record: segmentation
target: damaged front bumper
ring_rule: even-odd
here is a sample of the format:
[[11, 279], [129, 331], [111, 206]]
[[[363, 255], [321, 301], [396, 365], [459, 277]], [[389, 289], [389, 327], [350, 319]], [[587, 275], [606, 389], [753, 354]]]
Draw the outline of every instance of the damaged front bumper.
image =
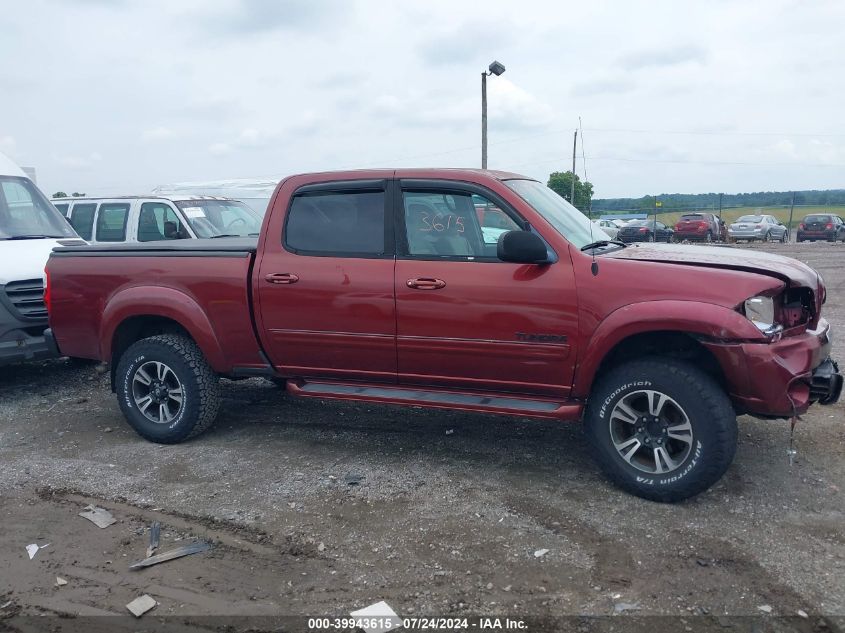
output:
[[843, 377], [839, 372], [838, 364], [829, 358], [813, 370], [810, 382], [810, 396], [812, 400], [816, 400], [819, 404], [826, 405], [833, 404], [838, 401], [842, 391], [843, 383]]
[[725, 375], [728, 390], [737, 412], [764, 417], [785, 418], [805, 413], [812, 403], [829, 404], [836, 402], [841, 394], [843, 379], [835, 362], [830, 359], [831, 343], [830, 324], [821, 318], [817, 327], [800, 335], [787, 337], [772, 343], [731, 343], [709, 342], [703, 343], [717, 359]]

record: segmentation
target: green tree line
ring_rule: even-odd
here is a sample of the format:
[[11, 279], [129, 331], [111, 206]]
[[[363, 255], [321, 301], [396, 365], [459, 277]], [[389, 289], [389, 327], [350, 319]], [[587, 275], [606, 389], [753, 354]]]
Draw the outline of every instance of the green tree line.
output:
[[[791, 204], [793, 192], [759, 192], [722, 195], [722, 207], [759, 207], [786, 206]], [[713, 209], [719, 206], [719, 193], [689, 194], [672, 193], [674, 194], [661, 194], [655, 197], [661, 201], [663, 209]], [[593, 199], [592, 204], [593, 212], [652, 209], [654, 205], [655, 196], [643, 196], [639, 198], [623, 198]], [[807, 190], [795, 192], [795, 205], [816, 205], [820, 206], [845, 205], [845, 189], [833, 190]]]

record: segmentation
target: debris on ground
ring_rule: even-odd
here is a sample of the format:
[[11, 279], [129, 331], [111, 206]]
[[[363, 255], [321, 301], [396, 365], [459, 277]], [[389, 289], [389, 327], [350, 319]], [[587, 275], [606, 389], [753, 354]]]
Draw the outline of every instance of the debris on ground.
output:
[[160, 529], [161, 527], [160, 522], [156, 521], [151, 525], [150, 534], [150, 543], [146, 551], [147, 558], [152, 557], [156, 552], [160, 543]]
[[452, 435], [454, 433], [454, 429], [448, 429], [445, 434], [448, 435]]
[[623, 613], [627, 611], [634, 611], [642, 609], [638, 603], [628, 603], [620, 602], [615, 604], [614, 605], [614, 614], [619, 614]]
[[359, 485], [364, 476], [355, 473], [347, 475], [344, 479], [345, 483], [350, 486]]
[[65, 579], [57, 576], [56, 579], [56, 586], [59, 587], [64, 586], [68, 584], [68, 581]]
[[318, 552], [324, 552], [326, 548], [325, 544], [322, 542], [320, 542], [317, 547]]
[[194, 543], [176, 548], [160, 554], [148, 557], [129, 566], [129, 570], [135, 570], [145, 568], [164, 562], [206, 551], [212, 547], [208, 542], [198, 541]]
[[799, 609], [796, 614], [802, 618], [806, 619], [809, 617], [807, 613], [803, 610]]
[[126, 607], [136, 618], [139, 618], [158, 604], [153, 598], [146, 594], [139, 597], [127, 604]]
[[768, 604], [764, 604], [757, 607], [758, 610], [768, 614], [772, 612], [773, 608], [769, 605]]
[[377, 625], [382, 625], [372, 628], [366, 627], [362, 627], [366, 633], [375, 633], [379, 631], [389, 631], [402, 625], [402, 620], [392, 608], [385, 601], [381, 601], [367, 607], [351, 612], [350, 615], [353, 618], [371, 619]]
[[549, 550], [545, 548], [541, 549], [539, 549], [534, 552], [534, 556], [535, 558], [539, 558], [543, 556], [549, 552]]
[[28, 554], [31, 561], [35, 556], [39, 550], [45, 548], [49, 546], [49, 543], [41, 546], [34, 544], [30, 544], [26, 546], [26, 550]]
[[89, 505], [78, 515], [87, 519], [93, 523], [99, 528], [104, 529], [117, 522], [116, 520], [108, 510], [93, 505]]

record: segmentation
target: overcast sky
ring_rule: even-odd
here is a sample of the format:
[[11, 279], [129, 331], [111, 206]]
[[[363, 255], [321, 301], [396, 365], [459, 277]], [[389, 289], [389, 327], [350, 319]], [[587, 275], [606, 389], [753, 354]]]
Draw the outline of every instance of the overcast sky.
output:
[[[587, 173], [599, 197], [636, 196], [655, 193], [845, 188], [845, 4], [842, 0], [666, 2], [523, 0], [473, 2], [454, 0], [29, 0], [3, 3], [0, 24], [0, 149], [22, 164], [36, 167], [42, 189], [116, 194], [145, 192], [156, 185], [180, 181], [285, 175], [294, 172], [370, 166], [480, 166], [480, 72], [495, 58], [507, 66], [505, 75], [489, 78], [489, 167], [520, 172], [545, 181], [550, 172], [570, 168], [573, 130], [583, 121]], [[579, 145], [578, 172], [585, 174]]]

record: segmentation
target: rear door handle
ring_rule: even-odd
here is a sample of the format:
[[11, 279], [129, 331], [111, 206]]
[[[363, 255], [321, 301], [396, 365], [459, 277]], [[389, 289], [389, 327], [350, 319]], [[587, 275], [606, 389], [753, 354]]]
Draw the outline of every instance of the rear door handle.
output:
[[295, 283], [300, 279], [297, 275], [289, 273], [270, 273], [265, 276], [265, 280], [270, 283], [275, 284], [291, 284]]
[[409, 288], [427, 290], [433, 290], [440, 289], [446, 286], [446, 282], [442, 280], [434, 278], [416, 278], [414, 279], [409, 279], [406, 283]]

